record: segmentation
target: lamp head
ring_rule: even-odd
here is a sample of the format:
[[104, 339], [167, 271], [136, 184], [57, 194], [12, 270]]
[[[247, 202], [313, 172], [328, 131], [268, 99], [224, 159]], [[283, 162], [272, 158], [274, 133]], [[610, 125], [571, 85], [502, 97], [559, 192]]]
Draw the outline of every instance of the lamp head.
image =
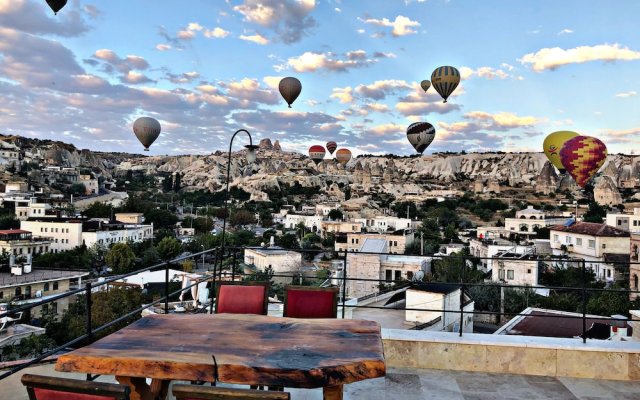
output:
[[247, 146], [243, 146], [247, 149], [246, 158], [248, 163], [251, 164], [256, 161], [256, 150], [260, 147], [256, 145], [245, 145]]

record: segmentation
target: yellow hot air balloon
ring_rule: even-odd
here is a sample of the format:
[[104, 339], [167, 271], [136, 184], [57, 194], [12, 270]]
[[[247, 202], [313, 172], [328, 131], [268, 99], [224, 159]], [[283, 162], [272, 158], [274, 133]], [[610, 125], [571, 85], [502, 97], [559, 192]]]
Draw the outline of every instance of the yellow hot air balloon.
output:
[[560, 151], [565, 143], [569, 140], [579, 135], [578, 133], [570, 131], [557, 131], [550, 134], [544, 139], [543, 146], [544, 153], [552, 164], [559, 170], [561, 174], [565, 173], [566, 169], [563, 165], [560, 156]]
[[457, 87], [461, 79], [459, 71], [455, 67], [449, 66], [441, 66], [434, 70], [431, 76], [431, 84], [434, 88], [441, 96], [443, 98], [443, 102], [446, 103], [448, 98]]

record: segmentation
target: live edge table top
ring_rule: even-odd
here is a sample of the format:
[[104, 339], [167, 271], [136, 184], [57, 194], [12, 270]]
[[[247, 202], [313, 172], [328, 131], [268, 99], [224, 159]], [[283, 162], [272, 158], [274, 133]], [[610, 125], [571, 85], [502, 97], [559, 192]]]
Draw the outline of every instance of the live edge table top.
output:
[[255, 385], [269, 385], [302, 388], [315, 388], [345, 384], [386, 375], [380, 325], [373, 321], [332, 319], [297, 319], [252, 315], [219, 314], [215, 315], [200, 314], [186, 315], [150, 315], [92, 344], [59, 357], [56, 366], [59, 371], [149, 378], [167, 380], [214, 381], [214, 355], [220, 382]]

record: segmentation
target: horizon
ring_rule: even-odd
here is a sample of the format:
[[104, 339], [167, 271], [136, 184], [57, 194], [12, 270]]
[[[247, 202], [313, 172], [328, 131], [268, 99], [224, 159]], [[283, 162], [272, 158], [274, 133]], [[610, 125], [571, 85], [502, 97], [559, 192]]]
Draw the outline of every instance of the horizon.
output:
[[[0, 0], [0, 84], [5, 100], [0, 108], [0, 129], [10, 135], [70, 143], [82, 150], [134, 154], [142, 149], [131, 129], [134, 119], [146, 115], [159, 119], [164, 129], [147, 156], [204, 155], [227, 150], [232, 133], [241, 127], [251, 131], [255, 143], [266, 138], [280, 140], [283, 150], [306, 154], [309, 146], [333, 140], [358, 155], [406, 157], [416, 153], [406, 139], [405, 128], [420, 119], [436, 126], [436, 138], [425, 153], [541, 153], [543, 137], [556, 130], [571, 130], [603, 140], [611, 153], [627, 155], [640, 140], [638, 63], [640, 48], [629, 47], [640, 40], [634, 16], [640, 14], [640, 2], [620, 1], [614, 9], [603, 3], [584, 7], [582, 2], [519, 4], [503, 0], [491, 0], [480, 5], [472, 0], [369, 1], [365, 12], [361, 5], [335, 0], [230, 0], [213, 4], [200, 0], [186, 4], [173, 0], [151, 8], [145, 0], [117, 1], [96, 5], [86, 1], [72, 0], [55, 17], [43, 0]], [[462, 74], [462, 82], [445, 105], [432, 87], [425, 96], [418, 83], [440, 65], [454, 65]], [[302, 81], [302, 93], [289, 110], [276, 89], [280, 77], [293, 76]], [[249, 142], [245, 136], [234, 141], [234, 151]]]

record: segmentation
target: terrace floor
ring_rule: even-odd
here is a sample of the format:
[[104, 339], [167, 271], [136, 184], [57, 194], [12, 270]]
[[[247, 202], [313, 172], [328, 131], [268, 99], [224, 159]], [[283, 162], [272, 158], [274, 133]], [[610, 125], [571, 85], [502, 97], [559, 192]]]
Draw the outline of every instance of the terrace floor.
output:
[[[385, 378], [374, 379], [345, 386], [345, 400], [384, 400], [388, 399], [419, 400], [435, 399], [442, 400], [472, 400], [514, 399], [541, 400], [546, 399], [561, 400], [581, 399], [585, 400], [606, 399], [627, 400], [640, 399], [640, 382], [615, 381], [571, 378], [561, 378], [465, 372], [422, 369], [390, 369]], [[0, 399], [28, 400], [26, 392], [20, 383], [21, 372], [0, 381]], [[84, 379], [84, 375], [55, 372], [52, 364], [34, 366], [26, 370], [30, 373]], [[309, 390], [284, 389], [291, 392], [293, 400], [322, 400], [322, 393], [321, 389]], [[103, 376], [98, 381], [113, 382], [113, 377]]]

